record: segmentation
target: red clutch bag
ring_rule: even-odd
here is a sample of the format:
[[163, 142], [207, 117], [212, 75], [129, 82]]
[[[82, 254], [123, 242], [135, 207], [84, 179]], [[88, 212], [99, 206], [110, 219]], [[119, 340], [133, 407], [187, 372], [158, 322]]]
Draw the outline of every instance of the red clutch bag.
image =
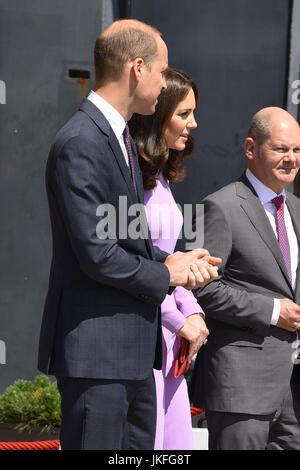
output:
[[189, 370], [190, 366], [191, 365], [187, 363], [187, 358], [189, 351], [189, 343], [185, 338], [181, 337], [180, 338], [180, 345], [174, 364], [174, 378], [178, 378]]

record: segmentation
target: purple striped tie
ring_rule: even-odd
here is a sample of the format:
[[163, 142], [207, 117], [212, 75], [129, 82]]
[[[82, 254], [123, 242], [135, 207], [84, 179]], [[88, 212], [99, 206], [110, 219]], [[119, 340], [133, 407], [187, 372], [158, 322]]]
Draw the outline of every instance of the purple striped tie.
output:
[[278, 236], [278, 240], [280, 248], [282, 252], [285, 263], [289, 276], [291, 282], [292, 282], [291, 267], [291, 259], [289, 242], [286, 228], [284, 218], [284, 200], [283, 196], [278, 196], [272, 200], [277, 209], [276, 216], [276, 223]]
[[136, 182], [134, 166], [132, 149], [131, 144], [129, 128], [127, 124], [126, 125], [123, 134], [125, 146], [127, 151], [128, 156], [129, 166], [132, 178], [133, 184], [136, 194], [137, 194]]

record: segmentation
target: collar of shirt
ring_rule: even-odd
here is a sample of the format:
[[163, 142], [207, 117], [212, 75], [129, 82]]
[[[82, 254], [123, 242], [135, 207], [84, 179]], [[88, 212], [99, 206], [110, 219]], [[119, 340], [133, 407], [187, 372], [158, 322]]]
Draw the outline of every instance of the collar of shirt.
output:
[[257, 179], [249, 169], [247, 169], [246, 172], [246, 176], [247, 178], [250, 182], [257, 194], [260, 200], [263, 205], [270, 203], [275, 207], [273, 203], [270, 201], [276, 197], [282, 195], [286, 200], [286, 194], [285, 189], [279, 194], [276, 193], [272, 190], [266, 186], [258, 179]]
[[89, 100], [100, 110], [108, 121], [119, 143], [124, 156], [125, 160], [128, 166], [128, 157], [126, 147], [124, 141], [123, 133], [125, 128], [126, 122], [119, 112], [109, 103], [103, 98], [92, 90], [89, 94], [87, 98]]
[[89, 100], [102, 112], [105, 117], [109, 122], [118, 140], [122, 137], [125, 128], [126, 122], [119, 112], [109, 103], [103, 98], [92, 90], [89, 94], [87, 98]]

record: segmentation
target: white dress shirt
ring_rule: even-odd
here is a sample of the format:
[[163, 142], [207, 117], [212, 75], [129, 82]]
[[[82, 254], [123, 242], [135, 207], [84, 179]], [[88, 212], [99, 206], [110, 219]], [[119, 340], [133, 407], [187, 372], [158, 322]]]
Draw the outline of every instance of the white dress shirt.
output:
[[124, 141], [123, 134], [125, 128], [126, 122], [119, 112], [109, 103], [103, 98], [92, 90], [89, 94], [87, 98], [89, 100], [100, 110], [108, 121], [119, 143], [125, 158], [127, 165], [129, 165], [128, 155]]
[[[264, 185], [261, 181], [257, 179], [248, 168], [246, 171], [246, 176], [255, 190], [263, 206], [272, 228], [277, 238], [278, 238], [276, 223], [276, 214], [277, 210], [272, 200], [274, 198], [281, 195], [286, 199], [286, 195], [285, 188], [279, 195]], [[292, 221], [288, 208], [286, 204], [284, 204], [284, 218], [289, 242], [290, 248], [291, 264], [292, 286], [295, 291], [296, 284], [296, 273], [299, 260], [299, 247]], [[280, 299], [274, 299], [274, 306], [271, 322], [272, 326], [277, 324], [280, 312]]]

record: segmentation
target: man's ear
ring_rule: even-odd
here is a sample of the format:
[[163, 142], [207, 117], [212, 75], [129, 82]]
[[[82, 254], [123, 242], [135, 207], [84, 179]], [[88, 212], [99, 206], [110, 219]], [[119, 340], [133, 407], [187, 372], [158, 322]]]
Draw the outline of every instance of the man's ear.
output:
[[249, 137], [247, 137], [244, 142], [244, 149], [246, 157], [250, 160], [252, 160], [255, 158], [255, 154], [256, 144], [253, 138]]
[[136, 57], [132, 62], [132, 71], [134, 76], [137, 81], [140, 81], [142, 75], [142, 71], [144, 66], [144, 60], [140, 57]]

